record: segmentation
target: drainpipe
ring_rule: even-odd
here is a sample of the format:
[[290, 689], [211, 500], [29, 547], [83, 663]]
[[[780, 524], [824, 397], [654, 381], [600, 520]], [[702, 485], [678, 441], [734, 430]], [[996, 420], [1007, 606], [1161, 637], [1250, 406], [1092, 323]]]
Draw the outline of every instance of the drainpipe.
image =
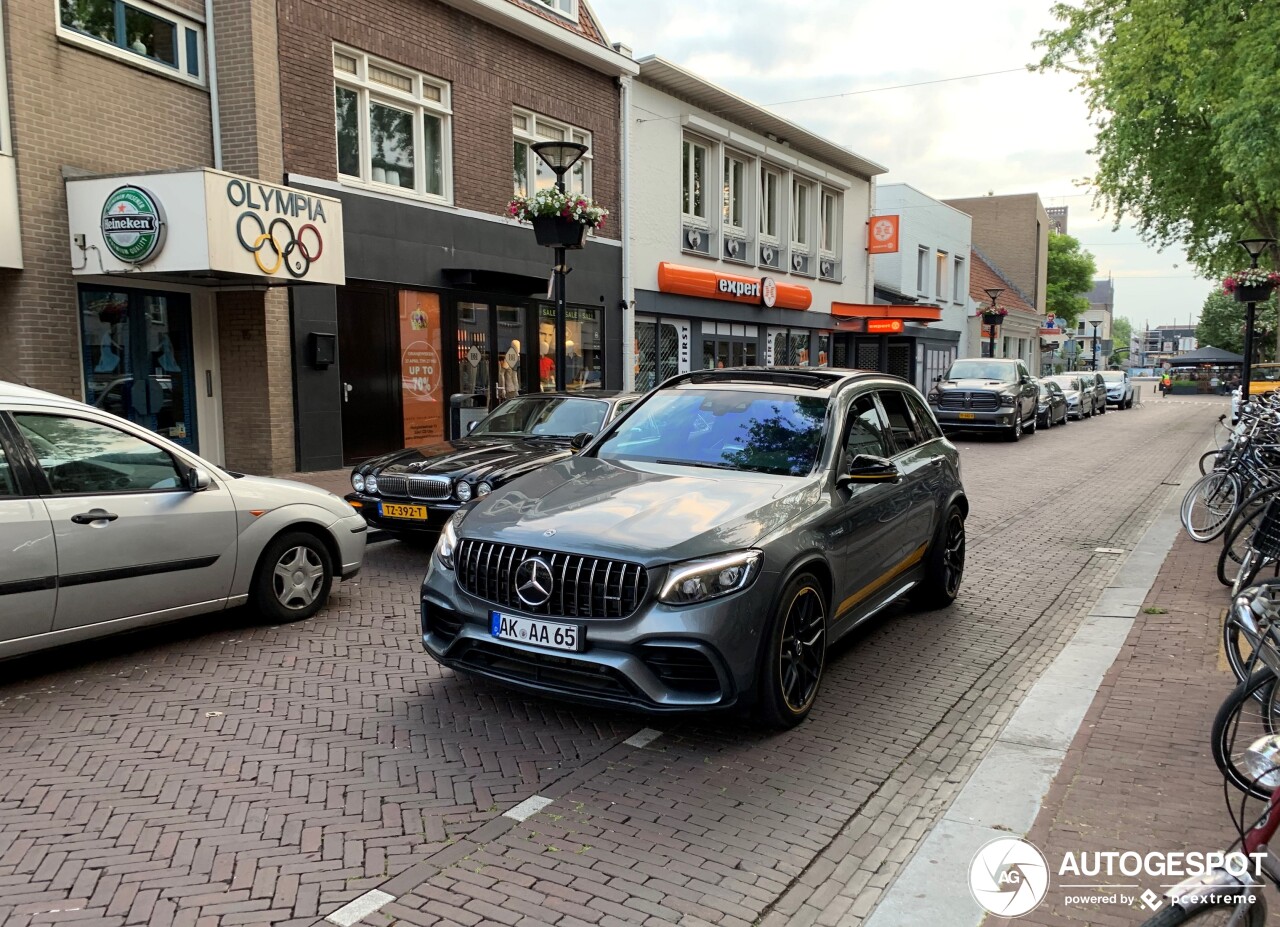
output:
[[223, 166], [216, 56], [213, 4], [213, 0], [204, 0], [206, 51], [206, 69], [210, 98], [213, 153], [213, 168], [220, 171]]
[[[621, 121], [620, 131], [621, 163], [620, 195], [621, 201], [622, 283], [623, 302], [622, 307], [622, 331], [623, 389], [629, 392], [635, 388], [635, 310], [633, 280], [631, 266], [631, 207], [630, 184], [631, 142], [631, 76], [625, 75], [619, 77]], [[615, 45], [615, 49], [622, 51], [622, 47]]]

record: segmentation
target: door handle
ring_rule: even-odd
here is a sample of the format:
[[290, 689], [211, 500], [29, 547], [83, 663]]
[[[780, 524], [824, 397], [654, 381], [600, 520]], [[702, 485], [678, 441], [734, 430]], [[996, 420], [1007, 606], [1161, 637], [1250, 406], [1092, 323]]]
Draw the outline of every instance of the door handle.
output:
[[97, 522], [109, 522], [117, 520], [119, 516], [101, 509], [93, 509], [86, 513], [77, 514], [70, 517], [73, 523], [85, 525]]
[[353, 384], [345, 382], [343, 384], [343, 399], [344, 403], [349, 402], [349, 395], [353, 388]]

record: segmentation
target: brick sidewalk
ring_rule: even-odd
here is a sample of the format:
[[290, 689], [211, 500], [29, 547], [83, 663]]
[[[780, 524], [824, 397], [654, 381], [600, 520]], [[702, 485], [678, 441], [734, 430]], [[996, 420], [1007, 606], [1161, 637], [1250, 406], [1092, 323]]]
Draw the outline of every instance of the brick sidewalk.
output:
[[[1198, 544], [1179, 534], [1118, 657], [1107, 674], [1026, 839], [1044, 852], [1052, 872], [1050, 893], [1038, 909], [1017, 921], [989, 917], [985, 924], [1025, 927], [1135, 927], [1153, 913], [1139, 905], [1067, 905], [1067, 892], [1100, 894], [1091, 890], [1059, 888], [1060, 882], [1089, 882], [1089, 877], [1057, 877], [1058, 867], [1067, 851], [1206, 851], [1226, 848], [1236, 836], [1223, 799], [1223, 782], [1210, 753], [1210, 726], [1218, 707], [1236, 682], [1220, 652], [1220, 626], [1229, 595], [1214, 576], [1218, 544]], [[1124, 892], [1135, 897], [1148, 888], [1160, 893], [1159, 880], [1116, 877], [1110, 883], [1143, 883]], [[1273, 913], [1267, 923], [1280, 925], [1280, 915]], [[1239, 794], [1233, 788], [1233, 802], [1238, 808]]]

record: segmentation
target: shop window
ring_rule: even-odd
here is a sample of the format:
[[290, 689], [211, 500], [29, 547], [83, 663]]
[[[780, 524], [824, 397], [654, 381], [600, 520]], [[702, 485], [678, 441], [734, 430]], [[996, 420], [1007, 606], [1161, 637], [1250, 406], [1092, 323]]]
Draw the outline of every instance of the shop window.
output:
[[760, 234], [765, 238], [777, 243], [779, 235], [781, 175], [778, 171], [767, 168], [761, 169], [760, 221]]
[[540, 0], [541, 3], [548, 8], [576, 22], [578, 19], [578, 0]]
[[531, 148], [533, 144], [543, 141], [570, 141], [586, 145], [587, 151], [566, 176], [566, 191], [590, 197], [591, 193], [591, 135], [585, 131], [528, 111], [516, 110], [513, 114], [513, 191], [515, 196], [526, 196], [543, 189], [555, 187], [555, 175]]
[[679, 355], [679, 333], [675, 324], [664, 322], [660, 324], [655, 320], [636, 319], [636, 391], [648, 391], [668, 378], [680, 372]]
[[[564, 341], [565, 365], [563, 381], [567, 390], [602, 390], [604, 383], [602, 310], [567, 305], [565, 312]], [[538, 342], [538, 380], [542, 391], [556, 390], [556, 359], [558, 340], [555, 323], [555, 306], [543, 305], [540, 311]]]
[[824, 188], [821, 195], [821, 230], [820, 247], [823, 254], [834, 256], [840, 251], [841, 212], [839, 195]]
[[810, 242], [811, 204], [813, 193], [812, 185], [798, 178], [793, 178], [792, 186], [791, 237], [793, 245], [803, 250], [807, 250]]
[[403, 69], [363, 53], [339, 48], [334, 50], [335, 108], [338, 172], [342, 180], [442, 202], [450, 199], [450, 88], [447, 83]]
[[766, 366], [812, 366], [809, 349], [810, 334], [808, 330], [770, 329], [768, 335], [769, 339]]
[[686, 219], [697, 220], [705, 224], [708, 219], [706, 192], [708, 160], [708, 146], [687, 138], [683, 141], [682, 152], [682, 211]]
[[825, 367], [829, 366], [831, 357], [831, 333], [825, 332], [818, 334], [818, 349], [817, 366], [821, 367]]
[[174, 12], [137, 0], [60, 0], [58, 32], [60, 38], [121, 58], [173, 77], [199, 84], [204, 82], [203, 63], [204, 31], [201, 25]]
[[727, 153], [724, 158], [723, 197], [723, 224], [728, 228], [745, 233], [748, 211], [747, 163], [742, 159]]

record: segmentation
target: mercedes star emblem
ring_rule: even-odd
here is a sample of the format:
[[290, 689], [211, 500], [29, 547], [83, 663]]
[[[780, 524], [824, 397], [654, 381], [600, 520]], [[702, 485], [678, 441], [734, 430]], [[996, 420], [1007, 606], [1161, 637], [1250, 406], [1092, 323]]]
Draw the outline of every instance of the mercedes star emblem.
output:
[[514, 576], [515, 591], [520, 600], [532, 608], [537, 608], [547, 603], [551, 597], [554, 581], [550, 566], [543, 560], [536, 556], [522, 561], [516, 569]]

